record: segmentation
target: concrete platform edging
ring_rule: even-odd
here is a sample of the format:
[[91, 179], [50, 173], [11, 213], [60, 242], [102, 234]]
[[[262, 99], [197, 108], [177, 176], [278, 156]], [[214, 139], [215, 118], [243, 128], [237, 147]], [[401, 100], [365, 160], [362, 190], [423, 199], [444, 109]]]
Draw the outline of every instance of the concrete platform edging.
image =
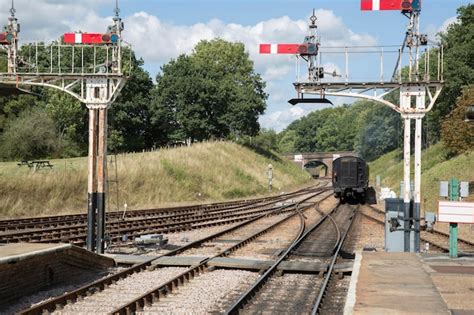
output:
[[358, 250], [355, 254], [355, 258], [352, 273], [350, 282], [346, 298], [346, 302], [344, 308], [344, 315], [348, 315], [352, 314], [355, 306], [356, 300], [356, 292], [357, 284], [360, 268], [362, 261], [362, 252]]

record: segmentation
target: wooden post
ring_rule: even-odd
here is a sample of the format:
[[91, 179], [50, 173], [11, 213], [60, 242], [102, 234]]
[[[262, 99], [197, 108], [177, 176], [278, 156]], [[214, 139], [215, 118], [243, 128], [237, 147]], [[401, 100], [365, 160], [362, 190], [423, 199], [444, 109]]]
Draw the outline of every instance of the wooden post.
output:
[[107, 108], [102, 108], [98, 110], [99, 114], [98, 121], [98, 144], [97, 167], [97, 230], [96, 253], [104, 253], [105, 220], [106, 202], [105, 196], [107, 180], [107, 151], [106, 153], [107, 145]]
[[90, 252], [95, 250], [96, 230], [96, 221], [97, 199], [97, 126], [97, 110], [91, 107], [89, 109], [89, 141], [88, 164], [88, 212], [87, 235], [87, 248]]

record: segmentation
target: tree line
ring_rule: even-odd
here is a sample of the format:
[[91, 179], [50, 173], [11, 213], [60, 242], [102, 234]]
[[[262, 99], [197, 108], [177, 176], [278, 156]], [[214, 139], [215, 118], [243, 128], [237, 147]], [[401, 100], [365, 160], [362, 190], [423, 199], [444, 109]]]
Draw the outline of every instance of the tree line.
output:
[[[257, 118], [265, 111], [267, 95], [264, 90], [266, 84], [255, 71], [242, 43], [232, 43], [219, 39], [199, 42], [191, 54], [179, 56], [163, 66], [154, 83], [148, 72], [143, 69], [143, 59], [137, 59], [132, 52], [132, 72], [128, 81], [109, 111], [109, 151], [126, 152], [135, 151], [168, 145], [212, 139], [230, 139], [239, 136], [254, 136], [261, 130]], [[34, 89], [35, 95], [24, 95], [0, 97], [0, 157], [5, 160], [45, 157], [67, 157], [84, 155], [87, 151], [87, 111], [85, 106], [68, 94], [53, 89]], [[5, 71], [5, 57], [0, 55], [0, 72]]]

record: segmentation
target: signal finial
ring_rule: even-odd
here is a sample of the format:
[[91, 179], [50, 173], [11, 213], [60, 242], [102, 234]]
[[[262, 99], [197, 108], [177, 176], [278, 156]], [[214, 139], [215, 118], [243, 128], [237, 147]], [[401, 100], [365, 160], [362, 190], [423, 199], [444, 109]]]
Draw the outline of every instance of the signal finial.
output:
[[119, 18], [120, 8], [119, 10], [118, 0], [114, 1], [116, 2], [116, 5], [114, 11], [116, 19], [117, 18]]
[[16, 11], [14, 7], [14, 0], [12, 0], [11, 9], [10, 8], [11, 17], [14, 18], [15, 16]]
[[313, 12], [311, 17], [310, 18], [310, 23], [311, 21], [310, 28], [317, 28], [316, 22], [317, 18], [315, 14], [315, 10], [313, 7]]

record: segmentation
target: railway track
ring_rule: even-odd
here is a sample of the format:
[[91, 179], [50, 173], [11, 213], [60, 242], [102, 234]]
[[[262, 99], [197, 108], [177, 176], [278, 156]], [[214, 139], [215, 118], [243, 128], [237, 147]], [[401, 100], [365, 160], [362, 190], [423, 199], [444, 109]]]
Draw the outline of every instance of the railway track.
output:
[[[80, 300], [85, 296], [89, 295], [93, 292], [100, 292], [121, 282], [134, 275], [141, 275], [147, 280], [149, 270], [154, 258], [141, 264], [134, 266], [123, 271], [87, 285], [74, 291], [53, 299], [49, 300], [29, 309], [23, 311], [21, 314], [40, 314], [46, 311], [50, 312], [56, 309], [59, 310], [64, 306]], [[247, 244], [259, 236], [267, 232], [282, 222], [297, 214], [295, 210], [299, 205], [290, 203], [268, 212], [246, 220], [230, 228], [181, 247], [161, 256], [174, 256], [202, 245], [226, 234], [232, 233], [257, 223], [258, 221], [266, 218], [270, 215], [277, 215], [282, 216], [272, 224], [264, 228], [257, 231], [252, 231], [252, 234], [236, 244], [223, 250], [212, 257], [224, 256], [228, 255], [237, 249]], [[123, 314], [123, 310], [134, 311], [141, 307], [143, 307], [144, 303], [172, 291], [178, 286], [198, 275], [204, 272], [207, 268], [206, 263], [210, 258], [205, 260], [198, 265], [190, 268], [183, 272], [177, 269], [170, 270], [171, 273], [178, 272], [178, 275], [173, 275], [170, 280], [156, 288], [154, 288], [143, 295], [120, 308], [117, 312]], [[320, 191], [309, 193], [309, 196], [303, 198], [301, 201], [308, 200], [324, 193], [328, 189], [318, 189]], [[134, 278], [134, 282], [141, 281]], [[123, 303], [124, 299], [119, 301]]]
[[[119, 240], [125, 234], [131, 239], [144, 234], [155, 233], [167, 233], [241, 221], [264, 212], [274, 210], [276, 202], [295, 197], [325, 188], [314, 188], [301, 190], [290, 194], [286, 194], [269, 198], [265, 198], [261, 201], [256, 202], [253, 200], [249, 204], [220, 204], [220, 207], [203, 209], [194, 207], [178, 209], [175, 209], [173, 213], [162, 212], [161, 208], [158, 215], [152, 215], [148, 211], [146, 216], [142, 216], [137, 219], [133, 218], [124, 220], [121, 219], [108, 221], [106, 227], [109, 237], [112, 242]], [[0, 243], [17, 242], [69, 242], [78, 245], [84, 245], [86, 240], [87, 226], [84, 222], [74, 225], [58, 226], [54, 227], [29, 230], [15, 231], [0, 234]]]
[[[114, 221], [137, 218], [147, 218], [162, 215], [176, 215], [190, 213], [198, 211], [205, 211], [231, 209], [264, 202], [268, 202], [308, 191], [318, 187], [311, 187], [292, 192], [274, 196], [225, 202], [184, 206], [170, 207], [149, 209], [131, 210], [124, 213], [123, 211], [115, 211], [106, 213], [106, 219], [109, 221]], [[87, 214], [74, 214], [70, 215], [62, 215], [14, 219], [0, 220], [0, 233], [5, 232], [32, 229], [40, 229], [54, 227], [73, 225], [87, 224]]]
[[[305, 229], [304, 224], [300, 229], [299, 237], [273, 265], [236, 301], [226, 310], [226, 314], [252, 314], [265, 312], [286, 313], [310, 313], [315, 314], [319, 312], [323, 306], [338, 256], [351, 225], [355, 210], [349, 206], [336, 206], [331, 212], [324, 215], [316, 224]], [[329, 263], [323, 280], [318, 275], [306, 274], [287, 274], [277, 277], [277, 267], [284, 261], [316, 261]]]
[[[420, 234], [420, 239], [424, 242], [429, 244], [439, 250], [443, 252], [449, 252], [449, 234], [436, 230], [422, 230]], [[372, 214], [368, 214], [367, 212], [363, 211], [359, 212], [364, 216], [382, 225], [385, 225], [385, 215], [384, 211], [372, 206], [368, 205], [364, 208], [371, 210]], [[466, 252], [470, 253], [474, 252], [474, 242], [469, 241], [458, 237], [458, 245], [461, 252]]]

